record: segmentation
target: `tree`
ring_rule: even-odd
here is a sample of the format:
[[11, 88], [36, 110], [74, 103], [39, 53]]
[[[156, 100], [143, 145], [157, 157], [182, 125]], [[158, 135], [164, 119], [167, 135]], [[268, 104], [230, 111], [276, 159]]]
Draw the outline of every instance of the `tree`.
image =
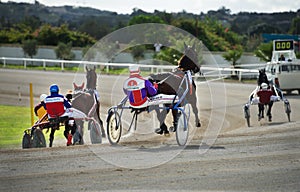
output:
[[231, 63], [234, 68], [236, 68], [237, 62], [241, 57], [242, 56], [243, 50], [241, 49], [233, 49], [228, 51], [222, 55], [224, 59]]
[[143, 58], [144, 58], [145, 46], [143, 45], [137, 45], [139, 46], [135, 46], [131, 48], [132, 55], [136, 61], [138, 64], [139, 62], [139, 60]]
[[135, 16], [129, 21], [129, 25], [141, 24], [146, 23], [159, 23], [163, 24], [164, 22], [159, 16], [155, 16], [141, 15], [137, 15], [139, 16]]
[[29, 56], [31, 58], [35, 55], [37, 54], [37, 41], [33, 39], [27, 39], [29, 40], [24, 40], [22, 43], [22, 47], [24, 54]]
[[61, 42], [59, 42], [57, 47], [55, 49], [56, 57], [59, 59], [67, 60], [71, 60], [75, 58], [75, 54], [71, 51], [72, 47], [72, 43], [71, 42], [66, 44]]
[[299, 16], [294, 18], [293, 19], [291, 24], [290, 31], [288, 31], [292, 34], [299, 34], [300, 32], [300, 18]]
[[[232, 68], [236, 68], [237, 62], [240, 58], [242, 56], [243, 50], [241, 49], [233, 49], [228, 51], [222, 55], [224, 59], [228, 61], [229, 62], [231, 62], [231, 65], [234, 67]], [[236, 72], [232, 72], [232, 78], [235, 78], [236, 76]]]
[[260, 44], [256, 50], [254, 51], [255, 55], [261, 59], [261, 60], [266, 61], [266, 62], [271, 60], [272, 56], [273, 46], [273, 42], [268, 42], [270, 43], [264, 43]]
[[44, 45], [57, 45], [58, 41], [58, 39], [57, 35], [53, 30], [51, 25], [47, 24], [46, 24], [42, 26], [41, 26], [39, 30], [38, 29], [38, 34], [37, 38], [39, 42], [39, 44]]

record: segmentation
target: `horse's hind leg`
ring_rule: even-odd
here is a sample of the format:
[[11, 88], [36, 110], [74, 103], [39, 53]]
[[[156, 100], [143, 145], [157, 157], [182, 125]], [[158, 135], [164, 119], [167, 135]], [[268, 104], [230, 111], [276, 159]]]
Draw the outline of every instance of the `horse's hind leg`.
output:
[[100, 125], [101, 129], [101, 133], [103, 138], [107, 137], [106, 136], [105, 131], [103, 124], [103, 122], [100, 117], [100, 103], [101, 102], [97, 101], [97, 107], [96, 111], [97, 113], [97, 117], [99, 120]]
[[172, 110], [173, 122], [173, 127], [170, 127], [170, 131], [176, 132], [177, 127], [178, 123], [178, 118], [179, 120], [180, 113], [178, 113], [178, 110]]
[[170, 110], [164, 110], [160, 111], [159, 109], [155, 109], [156, 113], [157, 113], [157, 117], [159, 121], [160, 125], [161, 126], [154, 131], [158, 134], [162, 134], [164, 133], [166, 135], [170, 134], [169, 133], [168, 129], [164, 121], [165, 121], [165, 119], [169, 111]]
[[199, 119], [198, 115], [197, 100], [196, 96], [194, 96], [194, 98], [193, 96], [191, 100], [190, 98], [190, 103], [192, 107], [193, 112], [195, 116], [195, 123], [196, 127], [201, 127], [200, 119]]

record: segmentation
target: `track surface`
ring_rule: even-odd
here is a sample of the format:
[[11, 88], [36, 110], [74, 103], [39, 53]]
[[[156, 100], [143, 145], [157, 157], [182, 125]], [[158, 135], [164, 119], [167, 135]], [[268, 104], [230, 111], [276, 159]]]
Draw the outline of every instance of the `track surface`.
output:
[[[193, 115], [190, 122], [191, 131], [190, 135], [192, 139], [185, 148], [178, 147], [176, 143], [175, 134], [168, 138], [156, 135], [152, 132], [155, 127], [138, 127], [138, 131], [126, 138], [122, 138], [119, 146], [110, 146], [105, 139], [103, 144], [91, 145], [87, 142], [84, 146], [64, 147], [64, 141], [54, 141], [54, 148], [23, 150], [19, 148], [7, 149], [0, 149], [0, 191], [128, 191], [157, 191], [161, 190], [168, 191], [278, 191], [300, 191], [300, 98], [297, 94], [287, 96], [291, 104], [292, 110], [292, 122], [288, 122], [281, 103], [274, 103], [272, 123], [266, 121], [256, 122], [257, 106], [251, 106], [251, 128], [246, 127], [242, 107], [255, 85], [236, 83], [229, 83], [213, 82], [211, 83], [198, 83], [198, 95], [202, 128], [194, 128]], [[48, 88], [51, 83], [59, 83], [62, 94], [72, 87], [72, 82], [81, 83], [85, 78], [84, 74], [77, 74], [57, 72], [43, 72], [11, 70], [0, 69], [0, 104], [20, 105], [29, 106], [28, 95], [28, 83], [32, 81], [37, 103], [39, 94], [48, 92]], [[101, 75], [98, 79], [98, 83], [101, 96], [101, 118], [105, 120], [108, 107], [117, 103], [122, 97], [121, 87], [123, 77]], [[147, 114], [143, 118], [147, 119]]]

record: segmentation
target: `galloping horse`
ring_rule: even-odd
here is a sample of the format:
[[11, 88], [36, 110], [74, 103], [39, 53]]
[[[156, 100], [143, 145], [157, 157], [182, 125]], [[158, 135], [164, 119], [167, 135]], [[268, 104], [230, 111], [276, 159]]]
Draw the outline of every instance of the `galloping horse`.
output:
[[[200, 72], [200, 68], [198, 65], [198, 59], [197, 54], [195, 50], [194, 45], [191, 47], [184, 44], [185, 47], [184, 54], [179, 61], [178, 66], [175, 71], [164, 73], [154, 74], [150, 75], [149, 80], [153, 82], [158, 82], [158, 93], [169, 94], [177, 94], [177, 91], [186, 71], [190, 70], [194, 73]], [[186, 96], [186, 101], [191, 104], [195, 118], [196, 128], [201, 126], [200, 120], [198, 116], [197, 100], [196, 93], [196, 85], [192, 79], [192, 83], [189, 88], [189, 92]], [[167, 127], [164, 122], [166, 114], [159, 114], [158, 112], [157, 116], [160, 121], [160, 130], [161, 128], [160, 134], [167, 132]], [[173, 117], [174, 121], [174, 127], [176, 128], [178, 117], [177, 110], [172, 110]]]
[[[73, 107], [81, 111], [87, 115], [89, 117], [93, 117], [100, 125], [101, 129], [102, 137], [105, 137], [105, 131], [103, 126], [103, 122], [100, 117], [100, 104], [95, 93], [96, 88], [97, 76], [96, 71], [95, 73], [96, 67], [92, 68], [94, 69], [88, 69], [86, 66], [87, 76], [86, 74], [87, 82], [87, 86], [85, 90], [84, 89], [84, 83], [80, 86], [79, 86], [74, 83], [73, 82], [74, 90], [72, 104]], [[81, 137], [82, 135], [82, 128], [81, 130]]]

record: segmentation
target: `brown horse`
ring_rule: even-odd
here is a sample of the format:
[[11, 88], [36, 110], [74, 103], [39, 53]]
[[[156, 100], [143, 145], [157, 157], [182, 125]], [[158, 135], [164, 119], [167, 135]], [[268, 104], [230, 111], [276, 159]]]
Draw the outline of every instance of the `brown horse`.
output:
[[[105, 131], [103, 126], [103, 122], [100, 117], [100, 103], [98, 99], [96, 88], [97, 76], [96, 71], [96, 67], [92, 68], [94, 69], [88, 69], [86, 66], [87, 76], [86, 74], [87, 81], [87, 85], [85, 90], [84, 87], [84, 83], [80, 86], [73, 83], [74, 89], [72, 104], [73, 107], [81, 111], [87, 115], [88, 117], [92, 117], [93, 118], [99, 123], [101, 130], [102, 137], [105, 137]], [[82, 125], [81, 129], [77, 130], [82, 130], [84, 124], [80, 124]], [[80, 133], [82, 137], [82, 131]]]
[[[194, 46], [187, 46], [184, 43], [185, 47], [184, 55], [181, 58], [178, 63], [178, 67], [172, 72], [155, 74], [150, 75], [149, 80], [153, 82], [158, 82], [158, 93], [176, 95], [181, 82], [184, 76], [186, 71], [190, 70], [194, 73], [200, 72], [200, 68], [198, 62], [198, 57], [196, 52]], [[200, 120], [198, 116], [197, 100], [196, 93], [196, 85], [193, 80], [189, 87], [189, 92], [186, 96], [186, 102], [191, 104], [195, 118], [195, 122], [197, 128], [201, 126]], [[164, 133], [168, 133], [167, 128], [164, 122], [166, 116], [169, 111], [164, 111], [161, 113], [157, 112], [157, 116], [160, 122], [160, 130], [155, 131], [160, 134]], [[172, 110], [173, 118], [173, 124], [176, 131], [176, 129], [178, 119], [178, 115], [177, 110]], [[185, 87], [182, 88], [185, 89]]]

